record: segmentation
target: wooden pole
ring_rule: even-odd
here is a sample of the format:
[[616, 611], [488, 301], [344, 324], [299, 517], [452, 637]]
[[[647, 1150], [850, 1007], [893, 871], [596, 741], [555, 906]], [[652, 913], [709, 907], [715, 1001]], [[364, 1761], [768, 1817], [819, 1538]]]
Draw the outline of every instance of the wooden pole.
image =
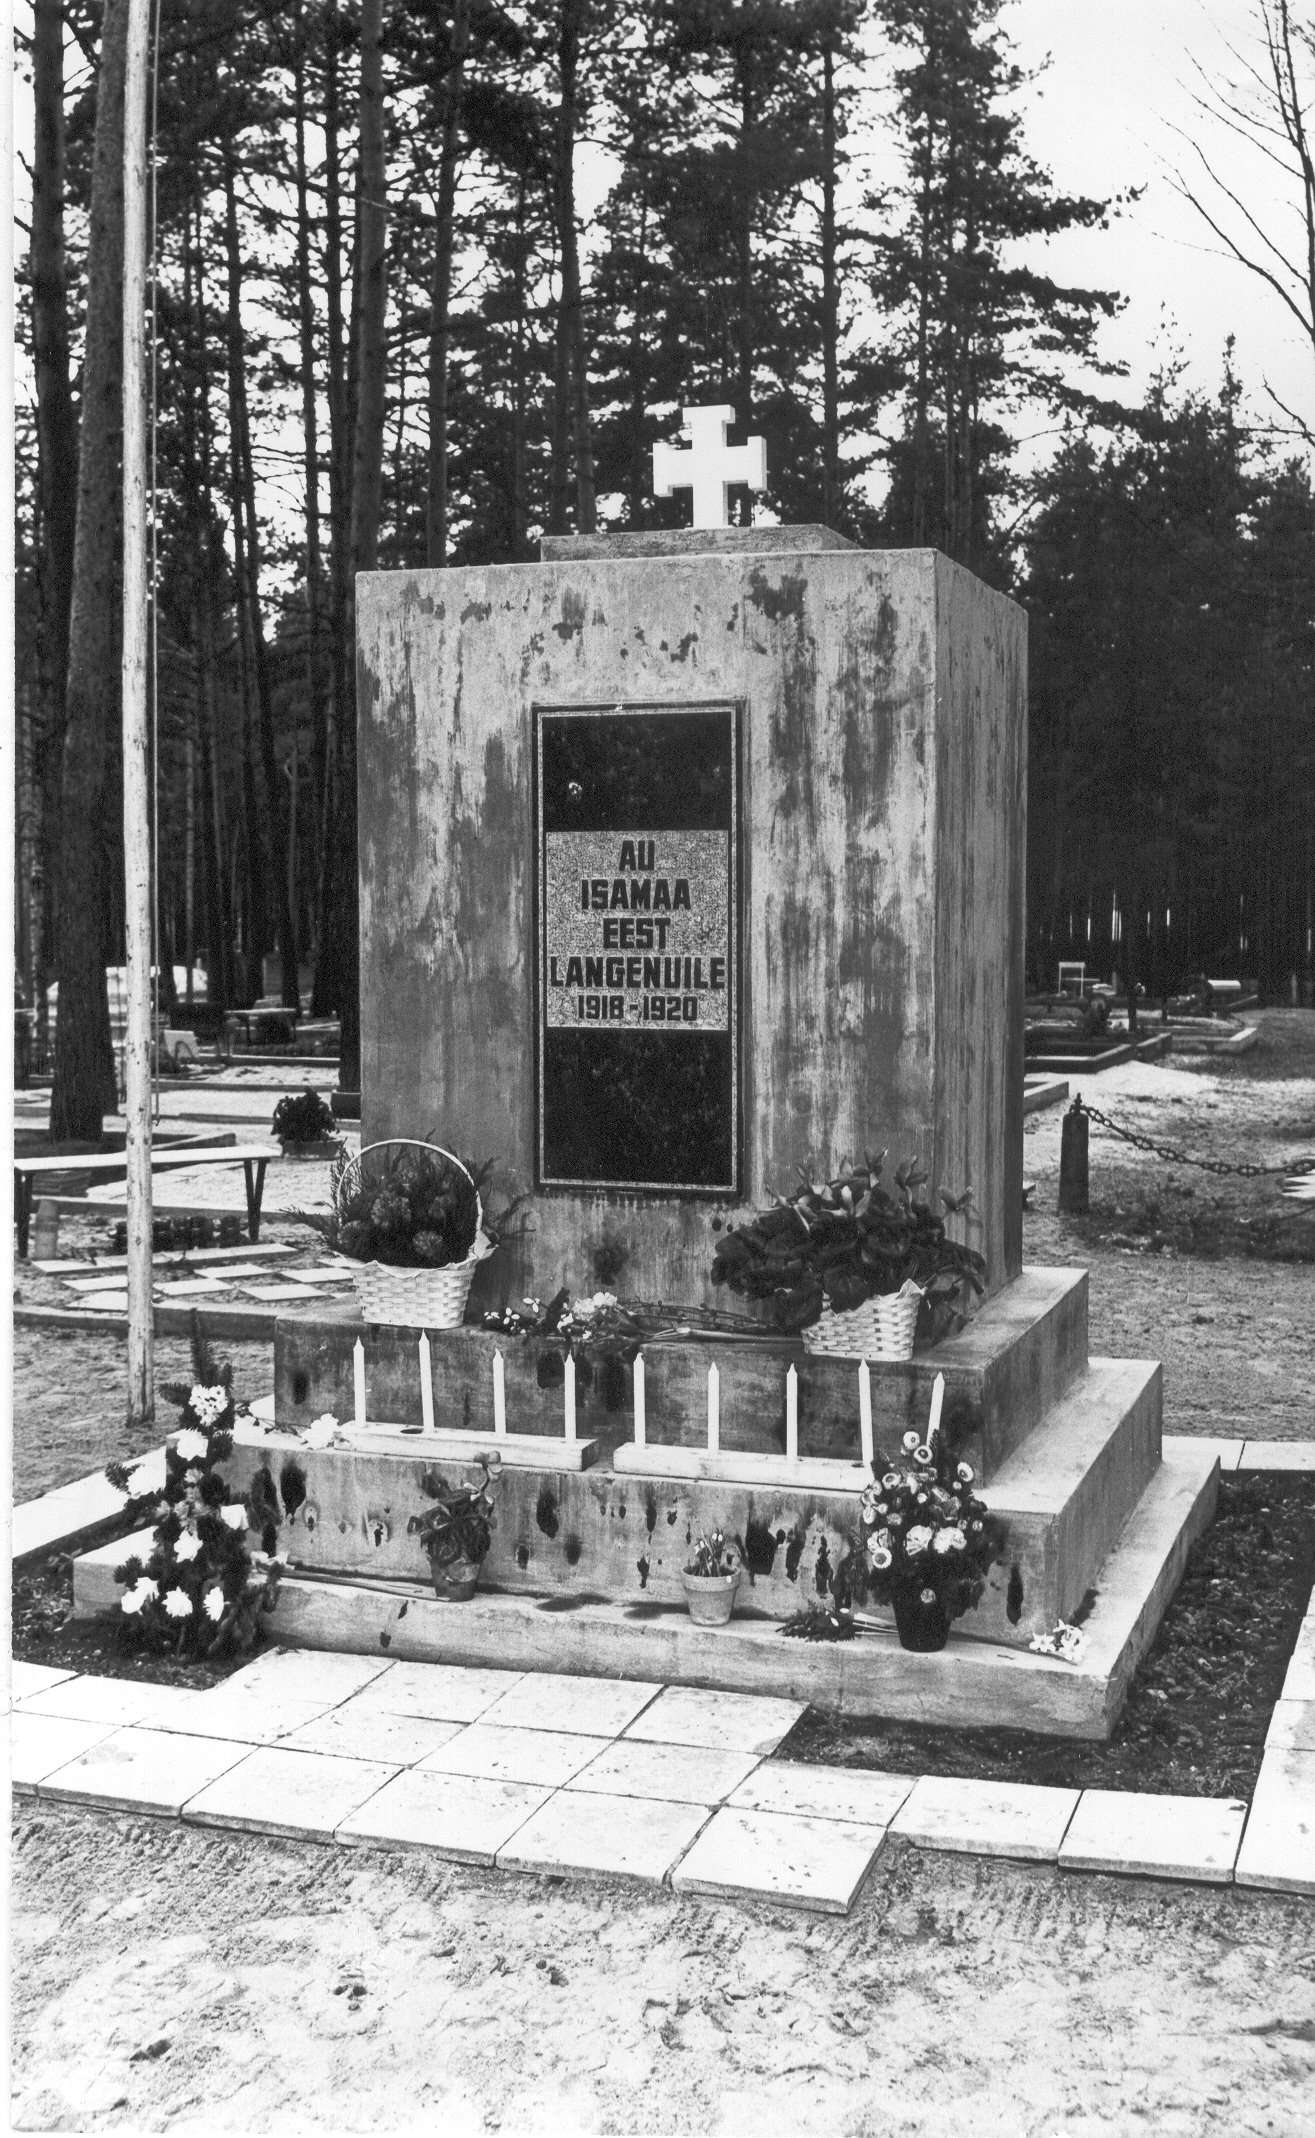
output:
[[123, 572], [122, 701], [127, 1003], [125, 1049], [128, 1270], [128, 1423], [148, 1423], [154, 1418], [152, 1280], [151, 1043], [152, 890], [147, 687], [146, 363], [145, 356], [147, 78], [150, 0], [129, 0], [124, 126], [123, 455]]
[[[15, 550], [15, 445], [13, 391], [0, 394], [0, 676], [7, 682], [0, 701], [0, 792], [9, 797], [14, 791], [15, 698], [9, 680], [14, 676]], [[13, 1053], [7, 1042], [0, 1050], [0, 1197], [0, 1279], [6, 1300], [13, 1298], [14, 1254], [14, 1171]], [[0, 27], [0, 228], [13, 229], [14, 114], [13, 109], [14, 59], [12, 9], [4, 9]], [[6, 958], [13, 954], [14, 826], [12, 809], [0, 807], [0, 938]], [[12, 350], [15, 332], [14, 247], [10, 244], [0, 265], [0, 346]], [[0, 1344], [0, 1417], [13, 1419], [13, 1340]], [[12, 1431], [0, 1432], [0, 1485], [7, 1534], [12, 1495]], [[0, 1906], [8, 1920], [10, 1901], [9, 1857], [7, 1849], [0, 1867]], [[10, 1590], [0, 1602], [0, 1638], [9, 1644], [12, 1627]], [[7, 2017], [0, 2019], [0, 2048], [8, 2050], [12, 2039]]]

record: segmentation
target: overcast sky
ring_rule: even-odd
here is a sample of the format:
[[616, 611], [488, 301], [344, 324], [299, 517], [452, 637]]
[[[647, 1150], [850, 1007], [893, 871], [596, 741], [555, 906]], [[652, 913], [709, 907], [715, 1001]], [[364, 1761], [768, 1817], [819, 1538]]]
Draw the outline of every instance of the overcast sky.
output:
[[[1315, 356], [1278, 300], [1240, 267], [1219, 257], [1219, 246], [1170, 183], [1170, 164], [1201, 176], [1192, 143], [1197, 142], [1278, 241], [1298, 237], [1295, 186], [1284, 191], [1273, 167], [1243, 150], [1221, 125], [1206, 122], [1192, 98], [1205, 92], [1193, 62], [1217, 85], [1239, 73], [1228, 44], [1248, 60], [1259, 58], [1253, 0], [1014, 0], [1001, 16], [1028, 67], [1051, 58], [1051, 67], [1026, 107], [1028, 143], [1064, 189], [1102, 195], [1145, 184], [1146, 194], [1106, 232], [1069, 234], [1048, 247], [1054, 273], [1120, 289], [1129, 301], [1120, 321], [1103, 330], [1102, 347], [1128, 363], [1140, 385], [1155, 367], [1155, 350], [1176, 340], [1190, 361], [1192, 383], [1213, 390], [1220, 376], [1223, 346], [1230, 331], [1237, 337], [1237, 361], [1255, 412], [1268, 411], [1264, 378], [1315, 427]], [[1315, 6], [1300, 6], [1297, 13], [1315, 22]]]

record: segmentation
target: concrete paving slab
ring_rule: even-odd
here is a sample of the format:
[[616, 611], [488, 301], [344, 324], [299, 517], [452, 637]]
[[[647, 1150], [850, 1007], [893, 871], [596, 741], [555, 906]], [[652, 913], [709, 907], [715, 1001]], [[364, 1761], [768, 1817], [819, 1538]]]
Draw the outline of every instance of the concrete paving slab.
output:
[[625, 1731], [626, 1737], [770, 1756], [805, 1711], [806, 1703], [750, 1694], [668, 1685]]
[[569, 1733], [496, 1727], [483, 1720], [463, 1727], [450, 1741], [419, 1763], [425, 1771], [436, 1771], [551, 1788], [559, 1787], [583, 1769], [612, 1740]]
[[246, 1747], [232, 1742], [178, 1735], [149, 1728], [124, 1728], [108, 1735], [40, 1783], [40, 1795], [110, 1809], [136, 1811], [177, 1817], [187, 1799], [246, 1756]]
[[523, 1675], [519, 1672], [436, 1663], [399, 1661], [356, 1696], [356, 1704], [391, 1713], [440, 1720], [472, 1722], [481, 1718]]
[[674, 1891], [781, 1902], [823, 1913], [848, 1914], [884, 1837], [880, 1828], [834, 1820], [725, 1807], [718, 1811], [671, 1876]]
[[891, 1823], [890, 1832], [926, 1848], [1054, 1862], [1081, 1793], [1074, 1789], [922, 1776]]
[[[15, 1561], [74, 1543], [83, 1534], [118, 1520], [128, 1496], [110, 1485], [100, 1470], [14, 1507], [12, 1519], [11, 1550]], [[164, 1483], [164, 1453], [162, 1448], [150, 1451], [135, 1468], [134, 1489], [142, 1492]]]
[[762, 1763], [731, 1796], [732, 1807], [743, 1810], [837, 1820], [857, 1825], [886, 1828], [915, 1786], [913, 1776], [777, 1760]]
[[273, 1744], [328, 1711], [329, 1703], [323, 1700], [297, 1702], [236, 1689], [231, 1682], [212, 1689], [192, 1694], [186, 1707], [173, 1711], [161, 1725], [171, 1732], [230, 1740], [250, 1746]]
[[343, 1757], [383, 1762], [400, 1767], [411, 1767], [446, 1743], [464, 1727], [461, 1723], [387, 1714], [378, 1710], [362, 1708], [356, 1701], [349, 1701], [295, 1730], [283, 1742], [288, 1749], [313, 1751]]
[[1285, 1676], [1281, 1697], [1286, 1700], [1297, 1701], [1315, 1700], [1315, 1617], [1308, 1616], [1302, 1622]]
[[183, 1818], [189, 1823], [238, 1828], [296, 1839], [331, 1840], [339, 1826], [400, 1771], [388, 1764], [266, 1746], [252, 1751], [183, 1806]]
[[138, 1724], [163, 1727], [188, 1710], [198, 1695], [188, 1688], [162, 1685], [148, 1681], [79, 1674], [24, 1698], [22, 1711], [99, 1723], [115, 1728]]
[[562, 1875], [603, 1875], [649, 1884], [661, 1884], [695, 1838], [708, 1815], [705, 1805], [563, 1790], [553, 1795], [498, 1852], [498, 1867]]
[[1084, 1791], [1059, 1849], [1058, 1861], [1062, 1868], [1196, 1880], [1216, 1884], [1230, 1884], [1247, 1814], [1246, 1804], [1241, 1801], [1088, 1789]]
[[1315, 1699], [1295, 1699], [1281, 1698], [1274, 1707], [1265, 1742], [1265, 1751], [1298, 1750], [1315, 1752]]
[[80, 1674], [75, 1672], [15, 1659], [11, 1664], [11, 1700], [16, 1703]]
[[550, 1789], [413, 1768], [399, 1773], [338, 1827], [337, 1841], [351, 1845], [374, 1845], [427, 1850], [443, 1858], [492, 1867], [499, 1851], [553, 1793]]
[[1247, 1440], [1238, 1467], [1241, 1472], [1262, 1471], [1315, 1474], [1315, 1441], [1286, 1442]]
[[16, 1709], [10, 1722], [10, 1774], [14, 1792], [22, 1794], [32, 1793], [41, 1782], [112, 1733], [112, 1725], [32, 1714]]
[[616, 1737], [646, 1709], [662, 1691], [662, 1684], [614, 1680], [569, 1674], [539, 1672], [524, 1674], [484, 1715], [483, 1720], [496, 1726], [567, 1732], [600, 1737]]
[[336, 1652], [279, 1647], [257, 1657], [227, 1681], [236, 1689], [285, 1698], [298, 1702], [316, 1701], [329, 1705], [345, 1701], [375, 1682], [394, 1667], [387, 1659]]
[[758, 1755], [707, 1748], [623, 1739], [612, 1743], [565, 1785], [569, 1790], [715, 1806], [728, 1797], [758, 1766]]
[[1219, 1461], [1221, 1474], [1230, 1475], [1237, 1471], [1246, 1443], [1242, 1438], [1219, 1438], [1204, 1436], [1163, 1434], [1162, 1439], [1163, 1455], [1171, 1457], [1181, 1453], [1196, 1450], [1214, 1454]]
[[1315, 1751], [1266, 1750], [1233, 1875], [1238, 1885], [1315, 1895]]

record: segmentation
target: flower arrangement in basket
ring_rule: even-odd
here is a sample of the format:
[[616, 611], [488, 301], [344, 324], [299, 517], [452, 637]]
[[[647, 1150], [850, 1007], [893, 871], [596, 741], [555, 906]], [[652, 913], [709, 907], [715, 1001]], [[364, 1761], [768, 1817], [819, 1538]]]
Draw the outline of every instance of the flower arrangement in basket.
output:
[[355, 1278], [362, 1311], [367, 1321], [438, 1330], [461, 1325], [476, 1267], [498, 1244], [486, 1223], [481, 1195], [494, 1161], [467, 1164], [433, 1142], [391, 1138], [365, 1147], [357, 1156], [340, 1158], [331, 1175], [332, 1214], [317, 1225], [331, 1245], [360, 1265]]
[[496, 1525], [493, 1496], [500, 1477], [501, 1457], [496, 1452], [479, 1456], [483, 1479], [477, 1486], [449, 1487], [437, 1471], [427, 1471], [420, 1482], [433, 1504], [421, 1515], [410, 1518], [407, 1531], [418, 1538], [430, 1561], [431, 1576], [436, 1593], [441, 1599], [466, 1600], [475, 1592], [481, 1565], [490, 1548], [492, 1532]]
[[[946, 1236], [945, 1221], [914, 1193], [929, 1177], [916, 1159], [900, 1165], [887, 1183], [884, 1152], [857, 1168], [844, 1163], [834, 1180], [814, 1183], [800, 1168], [801, 1188], [793, 1197], [774, 1195], [771, 1208], [725, 1230], [714, 1253], [712, 1280], [748, 1297], [770, 1300], [778, 1328], [802, 1332], [807, 1347], [874, 1359], [910, 1356], [920, 1311], [934, 1340], [959, 1321], [964, 1283], [981, 1295], [987, 1266], [979, 1252]], [[940, 1191], [945, 1212], [965, 1216], [971, 1211], [971, 1193], [956, 1196]]]
[[247, 1550], [248, 1506], [230, 1493], [220, 1468], [231, 1453], [235, 1411], [229, 1364], [217, 1368], [194, 1315], [192, 1327], [194, 1385], [166, 1387], [163, 1392], [182, 1405], [182, 1428], [166, 1441], [164, 1491], [133, 1494], [136, 1466], [110, 1462], [104, 1473], [112, 1486], [129, 1494], [129, 1512], [155, 1518], [152, 1550], [144, 1561], [135, 1554], [116, 1570], [115, 1579], [126, 1587], [119, 1603], [124, 1634], [149, 1650], [211, 1659], [251, 1649], [262, 1613], [274, 1609], [283, 1561]]
[[904, 1434], [901, 1455], [892, 1461], [878, 1454], [873, 1461], [874, 1483], [861, 1495], [860, 1510], [864, 1536], [863, 1552], [845, 1563], [850, 1596], [867, 1596], [893, 1610], [902, 1646], [927, 1653], [944, 1647], [950, 1623], [977, 1605], [984, 1590], [986, 1574], [1005, 1552], [1005, 1526], [974, 1493], [974, 1472], [967, 1462], [957, 1462], [934, 1421], [923, 1441], [915, 1430]]

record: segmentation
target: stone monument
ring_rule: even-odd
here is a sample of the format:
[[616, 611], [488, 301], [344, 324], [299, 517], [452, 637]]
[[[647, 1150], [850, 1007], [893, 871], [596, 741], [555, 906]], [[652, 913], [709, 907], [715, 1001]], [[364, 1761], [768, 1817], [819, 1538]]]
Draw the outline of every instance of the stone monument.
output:
[[[972, 1190], [969, 1240], [988, 1260], [988, 1297], [961, 1333], [905, 1362], [872, 1364], [869, 1400], [877, 1446], [925, 1419], [937, 1372], [956, 1432], [1011, 1540], [998, 1580], [939, 1656], [908, 1655], [880, 1633], [841, 1646], [782, 1641], [778, 1623], [818, 1593], [854, 1535], [860, 1399], [853, 1362], [806, 1356], [798, 1341], [693, 1338], [649, 1351], [639, 1415], [629, 1369], [571, 1379], [568, 1403], [541, 1346], [472, 1327], [432, 1337], [434, 1429], [424, 1435], [415, 1331], [363, 1329], [354, 1314], [304, 1313], [278, 1325], [274, 1419], [293, 1432], [326, 1410], [355, 1423], [335, 1448], [307, 1448], [257, 1428], [235, 1460], [297, 1478], [282, 1549], [317, 1578], [285, 1583], [278, 1630], [295, 1641], [779, 1690], [866, 1711], [1104, 1734], [1213, 1502], [1217, 1467], [1204, 1455], [1161, 1460], [1159, 1366], [1088, 1359], [1085, 1275], [1021, 1267], [1026, 622], [1015, 605], [933, 551], [864, 552], [822, 527], [736, 529], [715, 523], [683, 532], [550, 539], [539, 564], [365, 575], [358, 581], [363, 1141], [431, 1134], [460, 1154], [496, 1158], [498, 1186], [525, 1199], [525, 1238], [491, 1260], [471, 1310], [569, 1287], [693, 1307], [709, 1300], [714, 1221], [763, 1205], [771, 1191], [877, 1147], [925, 1159], [934, 1189]], [[425, 1596], [423, 1558], [407, 1527], [424, 1463], [469, 1454], [484, 1435], [517, 1443], [483, 1593], [458, 1607]], [[753, 1592], [728, 1629], [698, 1629], [684, 1617], [678, 1579], [690, 1535], [714, 1525], [746, 1537]], [[658, 488], [689, 481], [700, 517], [724, 520], [727, 483], [760, 476], [756, 451], [725, 448], [725, 409], [691, 451], [659, 458]], [[1092, 1595], [1088, 1659], [1078, 1667], [1028, 1652], [1028, 1642]]]

